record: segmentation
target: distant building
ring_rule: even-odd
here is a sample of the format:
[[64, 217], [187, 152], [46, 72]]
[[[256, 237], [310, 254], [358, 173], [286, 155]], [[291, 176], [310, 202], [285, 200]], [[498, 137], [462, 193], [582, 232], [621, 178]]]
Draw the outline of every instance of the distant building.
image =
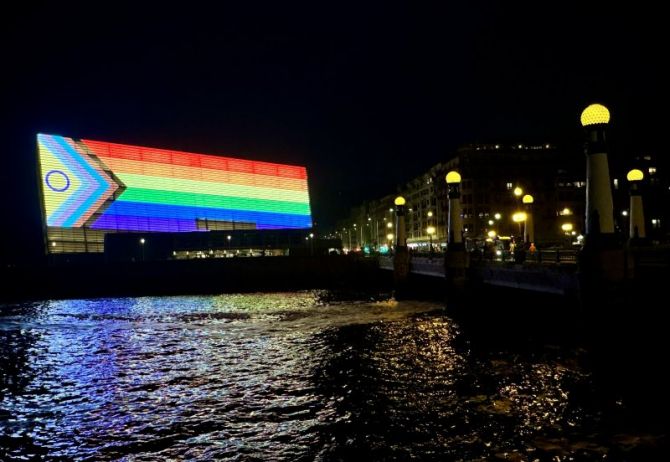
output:
[[[499, 235], [523, 236], [522, 225], [513, 222], [511, 218], [514, 212], [525, 210], [520, 197], [514, 195], [514, 189], [520, 187], [524, 194], [531, 194], [534, 199], [532, 209], [536, 240], [547, 245], [563, 243], [575, 239], [582, 231], [584, 216], [585, 173], [583, 156], [579, 152], [569, 156], [550, 144], [538, 145], [469, 144], [461, 147], [449, 160], [436, 164], [423, 174], [400, 186], [396, 192], [407, 199], [407, 242], [410, 247], [425, 247], [430, 240], [427, 230], [429, 226], [435, 228], [432, 243], [442, 246], [446, 243], [448, 210], [447, 191], [445, 177], [450, 170], [457, 170], [462, 174], [461, 201], [465, 238], [471, 240], [484, 239], [489, 231], [494, 230]], [[387, 239], [378, 226], [381, 222], [395, 225], [392, 210], [394, 193], [374, 201], [368, 201], [353, 209], [349, 217], [338, 224], [338, 232], [355, 227], [359, 231], [351, 244], [374, 247]], [[345, 231], [342, 237], [343, 247], [347, 247], [347, 235]], [[565, 224], [571, 224], [573, 229], [567, 232], [561, 227]]]
[[[562, 224], [572, 224], [572, 231], [577, 235], [582, 232], [584, 212], [585, 177], [583, 156], [579, 154], [569, 156], [550, 144], [537, 145], [519, 144], [512, 145], [494, 144], [473, 144], [459, 148], [455, 157], [444, 165], [448, 168], [459, 170], [462, 176], [461, 199], [465, 236], [474, 239], [484, 238], [489, 230], [495, 230], [498, 235], [523, 236], [523, 225], [512, 221], [512, 216], [515, 212], [527, 210], [521, 200], [524, 195], [529, 194], [535, 199], [530, 209], [533, 216], [536, 241], [546, 243], [557, 243], [569, 239], [562, 228]], [[518, 196], [514, 194], [515, 188], [521, 188], [522, 194]]]

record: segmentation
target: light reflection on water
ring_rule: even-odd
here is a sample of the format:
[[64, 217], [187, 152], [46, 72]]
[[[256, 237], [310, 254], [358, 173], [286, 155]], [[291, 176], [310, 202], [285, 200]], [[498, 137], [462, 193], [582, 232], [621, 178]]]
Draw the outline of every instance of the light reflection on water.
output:
[[110, 460], [127, 457], [133, 460], [195, 459], [272, 460], [434, 459], [439, 460], [528, 460], [573, 457], [577, 460], [591, 460], [631, 449], [618, 440], [601, 436], [602, 411], [588, 403], [593, 392], [589, 373], [580, 365], [579, 351], [553, 349], [525, 354], [500, 351], [484, 355], [472, 353], [469, 341], [438, 304], [427, 302], [339, 301], [326, 292], [310, 292], [189, 297], [158, 297], [44, 302], [8, 307], [0, 320], [1, 375], [0, 380], [0, 461], [40, 456], [52, 459]]

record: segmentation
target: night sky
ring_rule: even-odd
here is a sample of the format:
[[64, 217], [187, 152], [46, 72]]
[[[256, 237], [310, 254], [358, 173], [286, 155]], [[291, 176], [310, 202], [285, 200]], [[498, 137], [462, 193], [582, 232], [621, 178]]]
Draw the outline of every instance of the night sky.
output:
[[614, 155], [627, 156], [643, 152], [666, 154], [662, 138], [669, 118], [660, 109], [667, 101], [667, 39], [663, 13], [629, 5], [619, 9], [612, 2], [599, 6], [547, 9], [504, 1], [488, 7], [460, 1], [457, 6], [428, 7], [421, 2], [371, 3], [216, 2], [216, 8], [193, 2], [123, 5], [117, 2], [67, 6], [61, 1], [42, 6], [23, 6], [18, 14], [5, 14], [1, 35], [4, 52], [3, 81], [4, 141], [1, 153], [3, 181], [9, 200], [3, 201], [3, 254], [41, 252], [39, 202], [37, 196], [35, 133], [40, 132], [114, 142], [306, 165], [309, 173], [314, 219], [323, 228], [343, 217], [350, 206], [393, 191], [395, 186], [447, 158], [459, 144], [478, 141], [553, 142], [580, 156], [581, 131], [578, 116], [585, 105], [598, 100], [612, 110], [611, 137]]

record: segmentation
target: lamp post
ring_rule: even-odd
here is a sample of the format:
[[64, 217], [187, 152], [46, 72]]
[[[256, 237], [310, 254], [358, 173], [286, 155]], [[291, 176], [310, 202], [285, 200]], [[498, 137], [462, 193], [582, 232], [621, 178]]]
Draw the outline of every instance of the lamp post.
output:
[[355, 223], [353, 223], [354, 233], [355, 238], [356, 238], [359, 249], [361, 246], [359, 240], [358, 242], [358, 237], [356, 235], [357, 228], [357, 224]]
[[534, 234], [534, 227], [532, 211], [532, 204], [534, 203], [534, 199], [532, 195], [527, 194], [523, 196], [522, 201], [526, 208], [526, 219], [524, 222], [524, 242], [529, 244], [535, 241]]
[[406, 284], [409, 272], [409, 255], [406, 244], [405, 209], [406, 199], [401, 196], [397, 196], [394, 201], [396, 208], [396, 247], [394, 255], [394, 278], [396, 286], [396, 299], [398, 296], [402, 297]]
[[587, 138], [585, 149], [587, 160], [586, 211], [586, 241], [606, 235], [613, 236], [614, 231], [613, 206], [611, 186], [608, 163], [605, 134], [610, 118], [609, 110], [605, 106], [598, 104], [591, 104], [582, 112], [580, 120], [586, 132]]
[[524, 212], [517, 212], [513, 214], [512, 219], [514, 222], [518, 223], [519, 231], [520, 235], [521, 233], [521, 223], [526, 221], [528, 215]]
[[570, 245], [569, 245], [572, 240], [572, 232], [574, 227], [572, 223], [563, 223], [561, 226], [562, 231], [563, 231], [565, 236], [568, 236], [566, 242], [567, 240], [568, 247], [570, 247]]
[[401, 247], [406, 248], [406, 240], [405, 217], [406, 210], [405, 207], [406, 201], [403, 196], [399, 196], [393, 201], [396, 206], [396, 249]]
[[347, 228], [343, 228], [343, 231], [346, 231], [348, 236], [348, 250], [350, 253], [351, 249], [351, 234], [349, 229]]
[[468, 265], [467, 256], [463, 240], [463, 226], [461, 214], [460, 191], [461, 175], [455, 171], [450, 171], [445, 178], [448, 188], [449, 214], [448, 218], [447, 239], [447, 247], [445, 255], [445, 274], [448, 286], [463, 286], [465, 283], [465, 270]]
[[428, 226], [427, 229], [427, 233], [429, 236], [429, 257], [432, 261], [433, 255], [434, 254], [433, 247], [432, 238], [436, 231], [434, 226]]
[[[364, 225], [369, 228], [370, 228], [368, 231], [368, 236], [370, 237], [370, 241], [368, 241], [368, 245], [369, 243], [371, 248], [372, 246], [372, 245], [377, 239], [376, 237], [373, 241], [372, 236], [372, 227], [371, 222], [372, 224], [372, 218], [368, 217], [368, 222]], [[374, 242], [369, 242], [372, 241]]]
[[448, 225], [448, 234], [447, 249], [450, 250], [454, 249], [459, 250], [463, 248], [461, 208], [460, 199], [460, 191], [461, 175], [455, 171], [451, 171], [446, 176], [446, 180], [448, 187], [449, 210]]
[[627, 179], [630, 184], [630, 197], [629, 240], [635, 240], [642, 239], [646, 237], [642, 198], [640, 189], [639, 188], [639, 182], [643, 180], [644, 176], [643, 172], [638, 169], [633, 169], [627, 173]]

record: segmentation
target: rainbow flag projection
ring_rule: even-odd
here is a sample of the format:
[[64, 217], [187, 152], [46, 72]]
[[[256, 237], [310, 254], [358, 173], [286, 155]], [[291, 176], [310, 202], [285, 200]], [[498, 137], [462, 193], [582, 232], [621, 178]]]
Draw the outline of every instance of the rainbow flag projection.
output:
[[39, 134], [38, 139], [44, 210], [47, 227], [52, 228], [81, 228], [105, 231], [146, 231], [183, 232], [213, 229], [225, 229], [225, 225], [259, 229], [284, 228], [308, 228], [312, 226], [306, 171], [304, 167], [166, 150]]

